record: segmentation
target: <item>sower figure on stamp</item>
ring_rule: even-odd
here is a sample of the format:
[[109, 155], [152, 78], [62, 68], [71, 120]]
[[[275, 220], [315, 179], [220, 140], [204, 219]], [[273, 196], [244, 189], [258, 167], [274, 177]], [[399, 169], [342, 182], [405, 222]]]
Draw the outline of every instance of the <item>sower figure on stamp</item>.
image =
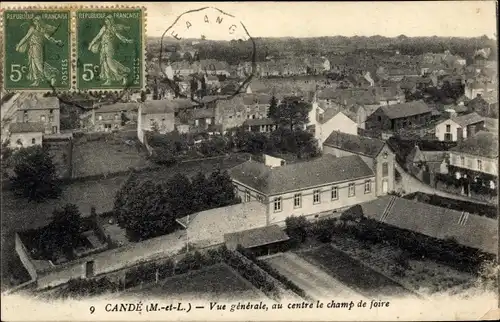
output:
[[27, 79], [34, 82], [29, 86], [38, 86], [41, 80], [49, 80], [51, 85], [54, 86], [56, 79], [56, 75], [59, 71], [44, 61], [44, 43], [46, 39], [60, 46], [63, 45], [62, 41], [54, 39], [51, 35], [57, 30], [57, 27], [47, 24], [42, 21], [40, 16], [36, 16], [33, 20], [33, 24], [30, 27], [27, 33], [16, 46], [16, 52], [25, 53], [27, 49], [28, 59], [28, 72]]
[[119, 32], [129, 30], [129, 27], [121, 24], [115, 24], [112, 16], [108, 15], [105, 19], [104, 25], [100, 30], [96, 37], [91, 42], [88, 48], [91, 52], [100, 54], [100, 63], [101, 69], [100, 78], [104, 81], [103, 85], [111, 85], [112, 82], [121, 82], [125, 87], [130, 69], [113, 58], [115, 51], [113, 44], [115, 37], [124, 43], [132, 43], [134, 41], [125, 37]]

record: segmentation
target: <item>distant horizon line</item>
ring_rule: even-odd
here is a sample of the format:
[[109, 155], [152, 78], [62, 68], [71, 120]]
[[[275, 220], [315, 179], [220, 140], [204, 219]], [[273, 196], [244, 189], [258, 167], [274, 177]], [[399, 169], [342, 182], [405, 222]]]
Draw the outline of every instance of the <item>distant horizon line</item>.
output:
[[[358, 35], [348, 36], [343, 35], [323, 36], [307, 36], [302, 37], [290, 36], [253, 36], [250, 38], [257, 39], [301, 39], [324, 38], [333, 38], [337, 37], [350, 38], [376, 38], [396, 39], [402, 36], [406, 38], [438, 38], [461, 39], [472, 39], [481, 38], [486, 36], [488, 40], [497, 40], [496, 37], [491, 37], [487, 35], [473, 36], [440, 36], [436, 35], [428, 36], [408, 36], [403, 34], [396, 36], [384, 36], [380, 35], [362, 36]], [[198, 38], [182, 38], [181, 40], [197, 40], [204, 41], [202, 40], [219, 41], [225, 41], [229, 42], [231, 40], [218, 39], [204, 38], [206, 39]], [[163, 37], [160, 35], [158, 36], [147, 36], [147, 38], [162, 38], [180, 41], [173, 36], [167, 36]]]

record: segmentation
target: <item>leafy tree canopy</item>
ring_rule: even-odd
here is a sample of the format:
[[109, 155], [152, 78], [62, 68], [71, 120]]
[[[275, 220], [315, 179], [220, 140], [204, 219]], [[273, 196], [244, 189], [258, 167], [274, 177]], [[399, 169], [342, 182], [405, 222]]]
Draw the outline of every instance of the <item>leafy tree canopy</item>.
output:
[[50, 155], [47, 149], [40, 146], [30, 146], [32, 147], [22, 148], [13, 155], [14, 173], [15, 175], [11, 178], [12, 188], [16, 194], [27, 198], [31, 200], [41, 201], [50, 198], [57, 198], [61, 192], [60, 181], [57, 176], [56, 172], [56, 168]]

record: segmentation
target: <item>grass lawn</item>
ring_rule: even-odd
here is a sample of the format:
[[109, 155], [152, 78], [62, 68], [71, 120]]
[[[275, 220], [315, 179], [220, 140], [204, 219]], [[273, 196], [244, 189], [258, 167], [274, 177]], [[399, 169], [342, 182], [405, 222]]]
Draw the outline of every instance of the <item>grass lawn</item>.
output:
[[174, 298], [177, 300], [200, 299], [209, 300], [229, 300], [233, 299], [244, 300], [258, 300], [266, 297], [250, 283], [225, 264], [220, 263], [200, 270], [166, 279], [158, 284], [153, 284], [146, 286], [139, 290], [134, 290], [126, 293], [135, 295], [139, 294], [151, 297], [166, 298], [164, 297]]
[[139, 146], [137, 139], [126, 140], [126, 138], [115, 136], [109, 138], [93, 141], [77, 140], [73, 148], [73, 177], [77, 178], [94, 175], [114, 173], [127, 170], [131, 167], [138, 168], [142, 168], [150, 166], [150, 162], [146, 159], [144, 151]]
[[297, 254], [314, 264], [317, 265], [342, 283], [350, 287], [361, 294], [368, 297], [387, 296], [401, 296], [411, 294], [405, 288], [354, 259], [342, 252], [333, 248], [329, 245], [324, 245], [309, 251], [302, 251]]

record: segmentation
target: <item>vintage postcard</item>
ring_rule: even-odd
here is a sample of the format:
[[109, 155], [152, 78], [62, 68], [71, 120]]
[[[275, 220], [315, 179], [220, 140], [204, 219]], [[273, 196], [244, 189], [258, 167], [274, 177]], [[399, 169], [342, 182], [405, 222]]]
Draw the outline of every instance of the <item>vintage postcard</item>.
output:
[[1, 258], [1, 314], [4, 321], [446, 321], [499, 320], [498, 134], [499, 130], [497, 8], [496, 1], [290, 2], [46, 2], [28, 3], [2, 1], [0, 5], [1, 64]]

